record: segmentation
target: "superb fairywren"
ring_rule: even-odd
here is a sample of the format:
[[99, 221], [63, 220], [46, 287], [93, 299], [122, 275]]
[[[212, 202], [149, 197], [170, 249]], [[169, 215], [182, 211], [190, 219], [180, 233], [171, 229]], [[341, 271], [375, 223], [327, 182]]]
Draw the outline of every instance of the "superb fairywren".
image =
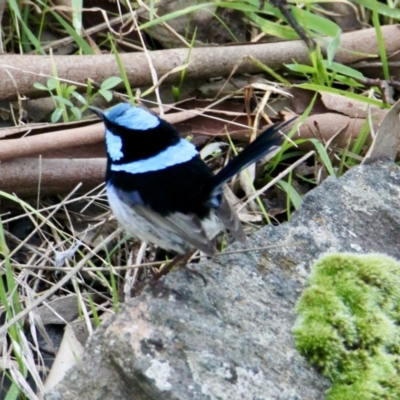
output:
[[197, 248], [211, 257], [216, 251], [212, 240], [221, 230], [228, 229], [235, 239], [244, 242], [246, 237], [238, 217], [223, 195], [223, 185], [232, 177], [246, 167], [260, 159], [277, 148], [284, 141], [279, 131], [286, 123], [270, 126], [254, 141], [220, 171], [215, 176], [208, 166], [200, 159], [195, 146], [185, 139], [180, 138], [174, 126], [146, 110], [126, 103], [115, 105], [110, 111], [103, 111], [91, 106], [91, 110], [101, 117], [105, 125], [105, 138], [107, 154], [106, 188], [109, 204], [119, 222], [128, 233], [143, 241], [156, 244], [162, 248], [186, 255]]

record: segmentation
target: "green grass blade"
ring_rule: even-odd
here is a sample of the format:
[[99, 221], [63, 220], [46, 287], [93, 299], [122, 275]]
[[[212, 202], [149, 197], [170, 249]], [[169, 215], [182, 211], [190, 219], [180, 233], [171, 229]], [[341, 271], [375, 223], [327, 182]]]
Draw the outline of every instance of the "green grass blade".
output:
[[288, 40], [294, 40], [299, 39], [298, 34], [291, 27], [282, 25], [266, 19], [262, 18], [258, 13], [254, 12], [245, 12], [246, 17], [253, 22], [266, 34], [283, 39]]
[[325, 66], [328, 69], [334, 72], [350, 77], [358, 79], [363, 79], [364, 75], [359, 71], [345, 65], [335, 62], [331, 62], [330, 64], [327, 60], [322, 60], [322, 62]]
[[[8, 248], [6, 243], [3, 225], [0, 216], [0, 253], [4, 258], [5, 274], [0, 274], [0, 302], [3, 306], [8, 320], [10, 320], [21, 311], [21, 307], [19, 294], [12, 267]], [[10, 327], [8, 333], [12, 341], [17, 343], [21, 349], [20, 329], [22, 329], [22, 320], [20, 322]], [[13, 352], [16, 359], [21, 373], [25, 376], [26, 368], [20, 355], [14, 350]], [[13, 396], [12, 391], [10, 395]]]
[[365, 145], [370, 133], [369, 119], [366, 119], [358, 135], [356, 140], [353, 145], [351, 149], [351, 153], [353, 153], [357, 155], [360, 155]]
[[291, 7], [291, 10], [294, 16], [297, 20], [305, 29], [317, 32], [322, 35], [334, 38], [341, 33], [341, 30], [337, 24], [332, 21], [303, 9], [295, 7]]
[[51, 13], [54, 17], [63, 27], [67, 32], [74, 40], [79, 47], [83, 54], [89, 55], [93, 55], [94, 51], [91, 47], [78, 33], [72, 26], [68, 23], [56, 12], [52, 10], [50, 10]]
[[[7, 394], [4, 398], [4, 400], [15, 400], [20, 399], [21, 392], [17, 385], [13, 382], [12, 381], [11, 387], [8, 389]], [[10, 381], [12, 379], [11, 376], [9, 377]]]
[[258, 67], [263, 70], [269, 74], [279, 82], [286, 86], [290, 87], [291, 83], [287, 80], [277, 73], [272, 69], [266, 65], [262, 63], [253, 57], [252, 56], [248, 56], [249, 61], [250, 61]]
[[72, 14], [72, 22], [75, 29], [78, 35], [81, 36], [82, 30], [82, 15], [83, 1], [81, 0], [72, 0], [72, 5], [73, 9]]
[[153, 26], [155, 26], [159, 24], [179, 17], [195, 11], [200, 10], [209, 6], [213, 6], [216, 4], [214, 3], [202, 3], [204, 4], [200, 4], [188, 7], [181, 10], [178, 10], [162, 16], [151, 20], [145, 23], [140, 25], [140, 29], [147, 29]]
[[307, 83], [295, 85], [293, 87], [297, 87], [318, 92], [324, 92], [341, 95], [351, 99], [357, 100], [373, 106], [377, 106], [382, 108], [389, 108], [389, 106], [385, 104], [380, 100], [374, 99], [364, 96], [353, 93], [348, 91], [330, 87], [319, 85]]
[[400, 9], [396, 8], [392, 8], [382, 2], [379, 2], [375, 0], [356, 0], [356, 4], [357, 3], [372, 11], [376, 10], [378, 14], [389, 17], [395, 19], [400, 20]]
[[96, 305], [93, 300], [91, 295], [89, 293], [87, 297], [88, 300], [90, 309], [92, 313], [92, 319], [93, 317], [95, 327], [99, 327], [101, 323], [97, 310]]
[[116, 59], [117, 64], [123, 81], [125, 86], [125, 88], [129, 97], [131, 104], [135, 104], [135, 101], [134, 96], [132, 92], [127, 74], [123, 64], [113, 40], [111, 35], [109, 34], [108, 33], [108, 37], [112, 50], [112, 51]]
[[329, 156], [323, 144], [318, 140], [314, 138], [308, 139], [308, 140], [313, 143], [317, 151], [317, 152], [323, 163], [330, 176], [335, 177], [336, 177], [336, 174], [334, 170]]
[[[226, 8], [246, 12], [251, 12], [263, 14], [268, 14], [277, 16], [279, 18], [283, 18], [282, 14], [280, 13], [278, 9], [267, 3], [265, 3], [262, 12], [259, 8], [259, 1], [249, 1], [245, 3], [233, 2], [211, 2], [203, 3], [188, 7], [181, 10], [178, 10], [154, 19], [140, 25], [140, 29], [147, 29], [151, 27], [178, 17], [209, 7], [209, 6], [216, 7]], [[248, 4], [253, 3], [255, 4]]]
[[[280, 150], [270, 161], [268, 165], [268, 174], [272, 173], [281, 162], [283, 154], [290, 148], [294, 146], [291, 141], [285, 141], [282, 146]], [[300, 117], [296, 120], [294, 125], [291, 129], [287, 134], [290, 139], [296, 131], [298, 126], [306, 119], [311, 112], [318, 96], [316, 92], [306, 109]], [[295, 142], [301, 142], [300, 140]]]
[[[15, 0], [8, 0], [8, 4], [13, 13], [21, 24], [21, 25], [26, 36], [33, 45], [35, 47], [36, 51], [42, 54], [46, 54], [45, 53], [42, 48], [42, 46], [40, 42], [27, 25], [21, 15], [19, 6], [19, 2]], [[28, 48], [25, 50], [29, 51], [32, 49]]]
[[[287, 207], [290, 213], [290, 203], [292, 203], [294, 208], [297, 210], [299, 209], [302, 203], [302, 198], [294, 188], [291, 183], [291, 174], [289, 174], [289, 176], [290, 182], [288, 182], [281, 180], [277, 183], [285, 192], [287, 194], [288, 202]], [[290, 220], [290, 215], [288, 215], [288, 216]]]
[[387, 57], [386, 50], [380, 23], [378, 13], [376, 5], [373, 9], [373, 13], [372, 18], [376, 33], [379, 51], [380, 57], [381, 59], [384, 78], [387, 82], [390, 78], [389, 69]]

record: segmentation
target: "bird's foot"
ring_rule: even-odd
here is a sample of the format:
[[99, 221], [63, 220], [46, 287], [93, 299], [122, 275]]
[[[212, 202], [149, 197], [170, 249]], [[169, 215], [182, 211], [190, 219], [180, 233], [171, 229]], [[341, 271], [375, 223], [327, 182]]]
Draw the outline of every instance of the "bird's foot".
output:
[[199, 278], [201, 278], [205, 286], [207, 285], [207, 281], [203, 274], [198, 271], [195, 270], [191, 268], [187, 265], [182, 265], [183, 269], [189, 273]]

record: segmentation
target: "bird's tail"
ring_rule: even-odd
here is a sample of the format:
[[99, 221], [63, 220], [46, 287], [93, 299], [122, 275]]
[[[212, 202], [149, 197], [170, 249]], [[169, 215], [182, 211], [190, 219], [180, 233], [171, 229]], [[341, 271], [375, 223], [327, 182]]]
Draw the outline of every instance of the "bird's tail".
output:
[[289, 124], [293, 122], [294, 118], [282, 123], [276, 124], [270, 126], [264, 131], [251, 143], [209, 181], [205, 190], [209, 192], [212, 198], [222, 192], [222, 186], [235, 175], [253, 163], [256, 162], [273, 151], [282, 144], [285, 137], [278, 132]]

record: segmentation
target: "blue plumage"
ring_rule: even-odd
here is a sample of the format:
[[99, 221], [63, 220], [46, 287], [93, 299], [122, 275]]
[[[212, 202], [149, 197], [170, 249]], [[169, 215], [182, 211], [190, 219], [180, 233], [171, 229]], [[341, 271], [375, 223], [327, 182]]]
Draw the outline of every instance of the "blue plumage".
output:
[[128, 129], [143, 130], [143, 131], [157, 127], [160, 123], [160, 119], [158, 117], [143, 109], [138, 107], [133, 107], [128, 103], [121, 103], [112, 108], [111, 110], [105, 113], [106, 118], [110, 121], [120, 126], [124, 127]]
[[[132, 174], [137, 174], [151, 172], [160, 170], [189, 161], [198, 155], [198, 153], [194, 145], [184, 139], [181, 139], [177, 144], [167, 147], [165, 150], [154, 156], [149, 158], [130, 162], [123, 164], [111, 164], [111, 171], [123, 171]], [[107, 139], [107, 132], [106, 137]]]
[[107, 193], [111, 208], [124, 229], [141, 240], [154, 243], [165, 249], [185, 254], [194, 249], [198, 249], [209, 255], [215, 254], [213, 239], [223, 228], [229, 230], [237, 240], [245, 241], [245, 235], [237, 216], [223, 196], [223, 185], [233, 176], [252, 163], [258, 160], [275, 149], [281, 144], [283, 139], [278, 130], [287, 124], [271, 126], [265, 131], [215, 176], [206, 164], [199, 158], [196, 148], [188, 141], [180, 138], [178, 133], [172, 125], [143, 109], [126, 104], [119, 104], [106, 113], [96, 108], [91, 109], [102, 118], [106, 127], [106, 145], [108, 158], [106, 180]]
[[122, 151], [123, 143], [121, 137], [117, 135], [114, 135], [110, 130], [106, 129], [105, 135], [105, 139], [107, 152], [112, 161], [117, 161], [123, 158], [124, 155]]

